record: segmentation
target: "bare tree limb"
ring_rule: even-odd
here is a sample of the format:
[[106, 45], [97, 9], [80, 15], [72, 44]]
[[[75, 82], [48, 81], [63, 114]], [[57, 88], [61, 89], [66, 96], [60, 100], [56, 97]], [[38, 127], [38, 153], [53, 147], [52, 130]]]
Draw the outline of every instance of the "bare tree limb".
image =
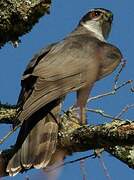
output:
[[0, 3], [0, 47], [6, 43], [6, 42], [11, 41], [15, 44], [13, 45], [16, 46], [16, 41], [18, 41], [19, 36], [20, 36], [30, 31], [35, 24], [36, 23], [37, 23], [40, 17], [49, 12], [50, 4], [51, 4], [51, 0], [22, 0], [24, 1], [18, 0], [1, 0]]

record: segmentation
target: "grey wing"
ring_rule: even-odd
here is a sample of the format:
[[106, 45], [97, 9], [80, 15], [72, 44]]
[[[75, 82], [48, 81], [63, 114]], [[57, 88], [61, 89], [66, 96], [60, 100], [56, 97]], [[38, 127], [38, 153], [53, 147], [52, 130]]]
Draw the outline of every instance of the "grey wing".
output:
[[23, 80], [29, 76], [27, 75], [31, 75], [35, 67], [40, 61], [40, 60], [48, 54], [46, 53], [50, 53], [49, 52], [52, 48], [52, 47], [56, 45], [58, 43], [54, 43], [47, 46], [47, 47], [42, 49], [40, 52], [35, 55], [34, 56], [30, 61], [27, 66], [23, 74], [23, 76], [22, 80]]
[[21, 82], [21, 87], [22, 85], [21, 91], [19, 96], [18, 101], [17, 103], [19, 107], [23, 106], [23, 105], [27, 99], [30, 95], [33, 89], [34, 84], [36, 81], [36, 76], [33, 76], [32, 73], [34, 69], [42, 58], [46, 56], [46, 55], [56, 43], [52, 43], [54, 44], [49, 45], [45, 48], [44, 48], [38, 53], [34, 56], [28, 64], [23, 74]]
[[[79, 36], [71, 39], [67, 39], [53, 46], [50, 50], [38, 63], [34, 68], [32, 73], [31, 73], [30, 77], [35, 77], [36, 79], [33, 85], [32, 92], [31, 92], [23, 106], [23, 108], [19, 118], [22, 121], [29, 118], [32, 114], [47, 104], [58, 98], [61, 98], [71, 91], [77, 90], [85, 86], [89, 83], [89, 84], [94, 82], [98, 73], [98, 62], [97, 56], [98, 46], [97, 42], [92, 39], [87, 42], [86, 40], [87, 45], [79, 39], [78, 40]], [[84, 38], [87, 39], [87, 37]]]
[[98, 78], [98, 80], [110, 74], [114, 71], [121, 61], [123, 57], [123, 56], [121, 52], [118, 48], [111, 44], [107, 43], [102, 43], [102, 46], [100, 47], [101, 61], [101, 66]]

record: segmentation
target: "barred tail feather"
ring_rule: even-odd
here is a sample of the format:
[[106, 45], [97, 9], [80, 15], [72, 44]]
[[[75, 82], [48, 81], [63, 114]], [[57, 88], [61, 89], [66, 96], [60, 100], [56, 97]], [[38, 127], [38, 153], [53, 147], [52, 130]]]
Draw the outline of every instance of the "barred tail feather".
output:
[[21, 171], [25, 169], [28, 169], [32, 167], [39, 169], [40, 168], [45, 168], [48, 164], [50, 161], [52, 156], [56, 149], [57, 140], [58, 132], [58, 124], [54, 121], [50, 115], [48, 115], [41, 120], [35, 125], [26, 138], [21, 147], [14, 155], [9, 162], [6, 169], [10, 176], [14, 176], [15, 175]]

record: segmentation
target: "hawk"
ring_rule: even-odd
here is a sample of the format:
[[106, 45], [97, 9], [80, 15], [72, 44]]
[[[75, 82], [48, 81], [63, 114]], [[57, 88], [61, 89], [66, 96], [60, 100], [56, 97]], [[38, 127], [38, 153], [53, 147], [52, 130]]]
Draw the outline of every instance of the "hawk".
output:
[[119, 49], [113, 45], [106, 42], [106, 40], [110, 32], [113, 18], [112, 12], [108, 10], [100, 8], [95, 8], [82, 17], [76, 29], [65, 38], [58, 42], [50, 45], [44, 49], [32, 59], [24, 72], [21, 83], [22, 87], [18, 102], [20, 109], [18, 118], [21, 123], [21, 127], [15, 146], [15, 152], [12, 157], [8, 162], [6, 171], [12, 176], [24, 170], [32, 167], [37, 168], [46, 168], [46, 167], [58, 160], [54, 156], [56, 153], [56, 149], [58, 133], [60, 105], [63, 99], [68, 92], [76, 91], [76, 100], [75, 107], [78, 108], [78, 112], [80, 119], [80, 124], [85, 124], [86, 121], [84, 109], [90, 92], [95, 82], [112, 73], [113, 71], [121, 61], [122, 55]]

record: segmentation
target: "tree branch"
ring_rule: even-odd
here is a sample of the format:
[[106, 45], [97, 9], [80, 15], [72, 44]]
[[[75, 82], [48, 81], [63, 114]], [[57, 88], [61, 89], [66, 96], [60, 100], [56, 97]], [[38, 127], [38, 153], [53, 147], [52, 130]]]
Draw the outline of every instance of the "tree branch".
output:
[[[71, 154], [75, 152], [87, 151], [88, 150], [100, 148], [104, 148], [104, 150], [108, 152], [115, 157], [128, 165], [129, 167], [134, 168], [134, 155], [133, 157], [134, 151], [134, 122], [128, 121], [113, 120], [111, 123], [109, 123], [98, 125], [90, 125], [80, 126], [76, 117], [76, 113], [74, 109], [70, 109], [69, 111], [65, 112], [61, 118], [61, 126], [59, 132], [58, 149], [60, 146], [60, 148], [68, 150], [68, 153]], [[7, 105], [1, 105], [0, 110], [0, 123], [14, 123], [14, 118], [16, 117], [17, 109], [15, 106]], [[0, 168], [1, 166], [1, 161], [3, 164], [3, 158], [7, 163], [13, 153], [13, 148], [11, 149], [2, 151], [0, 157]], [[4, 168], [3, 167], [4, 171], [0, 172], [2, 176], [3, 176], [7, 175]], [[16, 123], [16, 118], [15, 121]]]
[[14, 42], [18, 41], [18, 37], [30, 31], [35, 24], [36, 23], [37, 23], [40, 17], [49, 12], [50, 4], [51, 4], [51, 0], [22, 0], [24, 1], [18, 0], [1, 0], [0, 3], [0, 47], [6, 43], [6, 42], [11, 41], [16, 45], [16, 43]]
[[74, 115], [74, 110], [73, 110], [69, 112], [69, 115], [65, 114], [63, 115], [62, 120], [62, 127], [64, 128], [61, 128], [59, 134], [59, 138], [60, 146], [61, 146], [68, 149], [73, 152], [84, 151], [92, 149], [100, 148], [104, 148], [107, 150], [112, 148], [112, 151], [114, 151], [113, 147], [118, 146], [123, 146], [121, 147], [127, 146], [127, 147], [131, 146], [131, 151], [132, 149], [132, 145], [134, 145], [134, 122], [126, 121], [114, 120], [110, 123], [103, 124], [99, 125], [89, 125], [81, 126], [77, 123], [76, 118]]
[[17, 111], [17, 107], [13, 105], [5, 104], [1, 104], [0, 102], [0, 123], [9, 124], [14, 124], [16, 117]]

